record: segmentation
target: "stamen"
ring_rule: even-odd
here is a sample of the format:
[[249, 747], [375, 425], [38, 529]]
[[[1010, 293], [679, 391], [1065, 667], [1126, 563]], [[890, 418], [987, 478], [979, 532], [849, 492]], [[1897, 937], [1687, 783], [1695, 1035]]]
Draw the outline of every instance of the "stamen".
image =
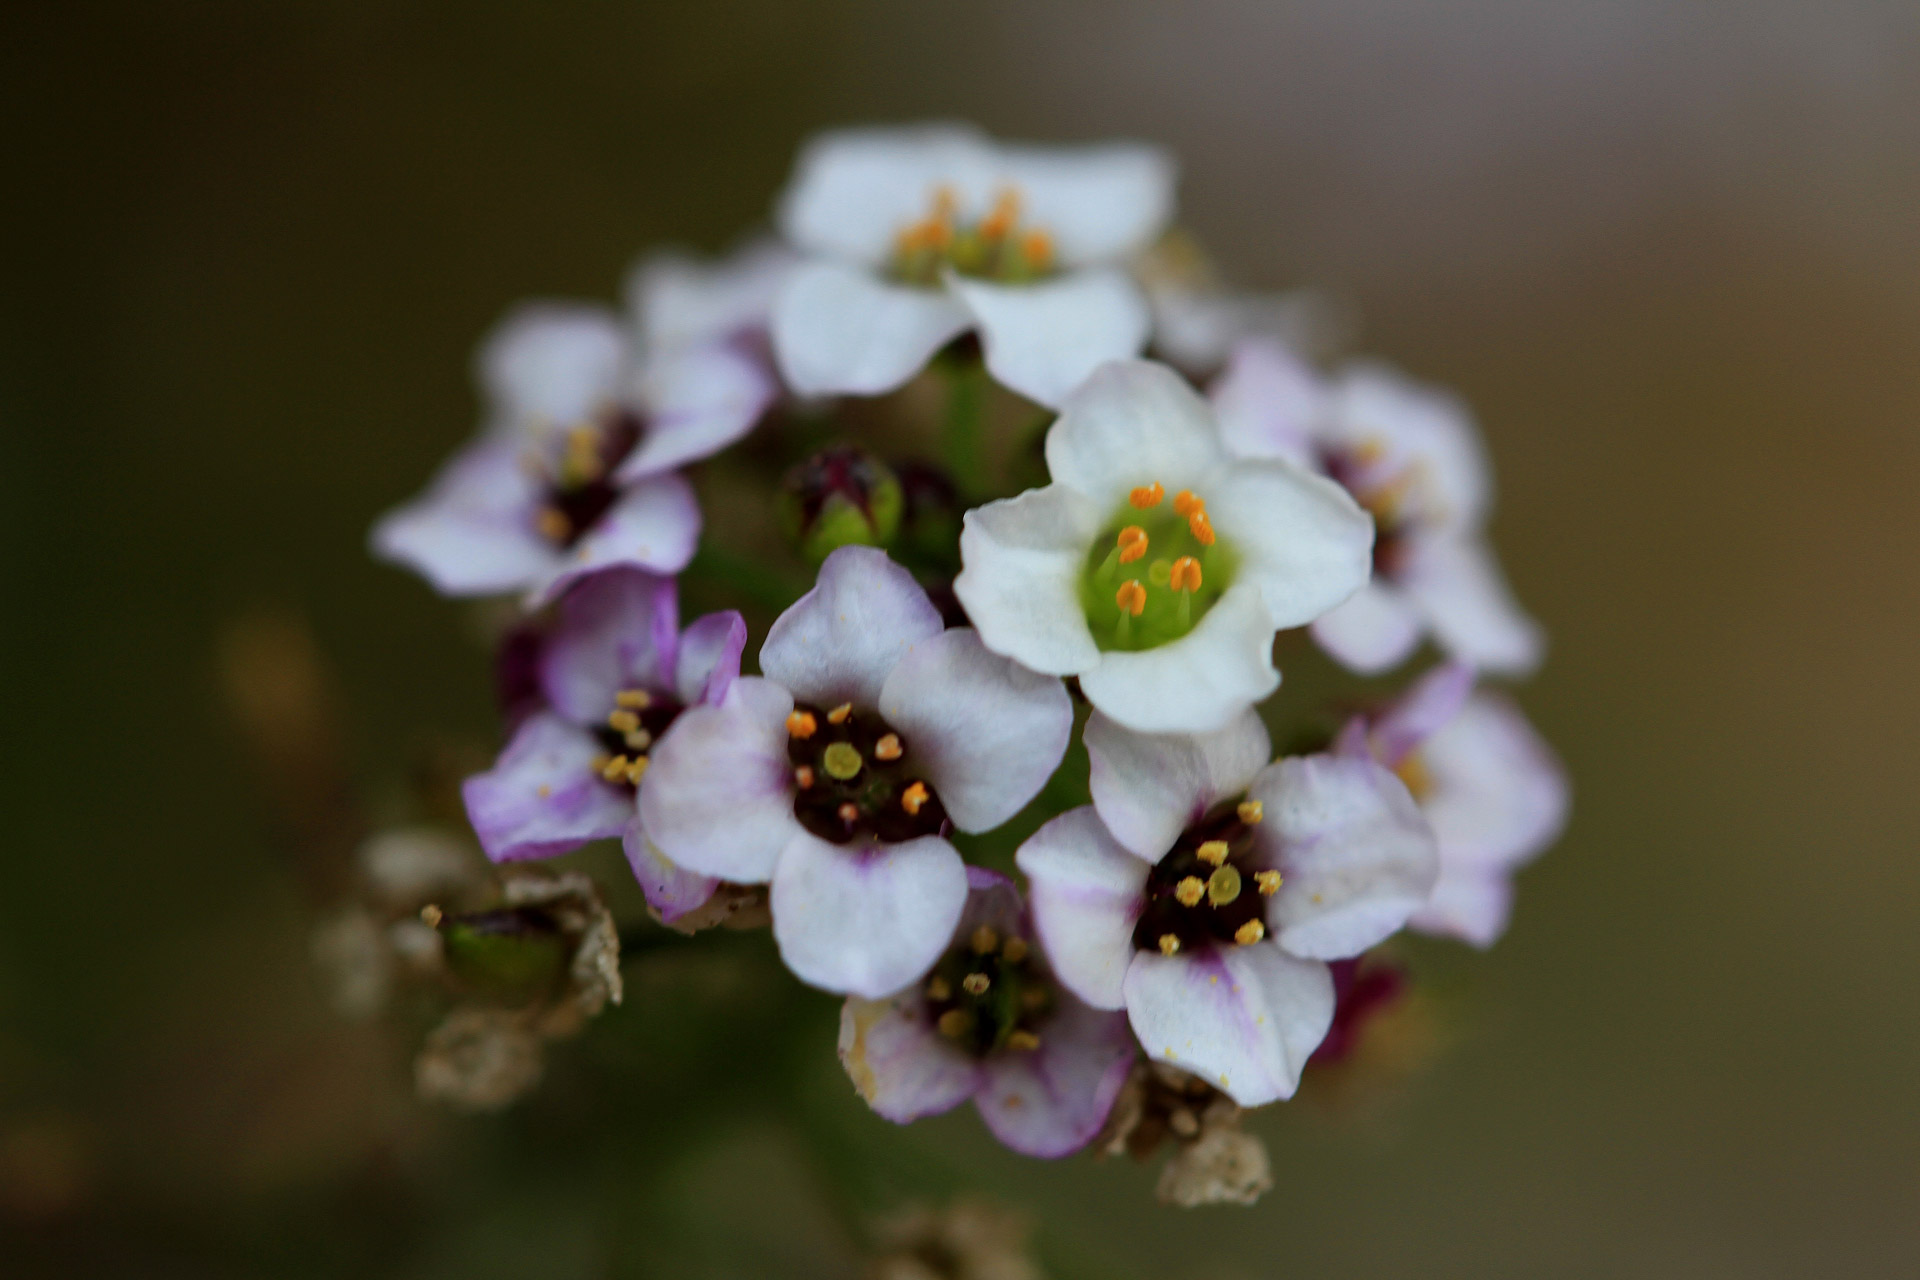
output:
[[1165, 497], [1164, 486], [1157, 481], [1148, 485], [1134, 488], [1130, 491], [1129, 502], [1135, 508], [1144, 510], [1156, 507]]
[[1181, 944], [1178, 937], [1171, 933], [1161, 934], [1158, 940], [1158, 947], [1163, 956], [1171, 957], [1179, 952]]
[[1234, 935], [1235, 942], [1241, 945], [1250, 945], [1260, 942], [1265, 936], [1265, 927], [1258, 918], [1249, 920], [1237, 929]]
[[1017, 936], [1009, 936], [1005, 941], [1002, 948], [1002, 954], [1007, 963], [1018, 964], [1025, 960], [1029, 953], [1029, 946], [1025, 940]]
[[1260, 893], [1264, 896], [1271, 896], [1278, 891], [1282, 883], [1282, 873], [1276, 870], [1263, 870], [1255, 873], [1254, 877]]
[[1148, 550], [1149, 540], [1146, 531], [1141, 526], [1133, 525], [1122, 529], [1117, 537], [1118, 561], [1122, 564], [1129, 564], [1144, 558]]
[[1225, 840], [1210, 840], [1200, 844], [1196, 850], [1196, 856], [1211, 866], [1219, 867], [1224, 864], [1229, 854], [1229, 846]]
[[642, 725], [639, 717], [633, 710], [619, 709], [610, 713], [607, 718], [607, 722], [610, 727], [618, 732], [627, 733], [638, 729]]
[[1022, 1030], [1016, 1030], [1008, 1034], [1005, 1047], [1014, 1051], [1029, 1052], [1038, 1049], [1041, 1042], [1039, 1037], [1030, 1031]]
[[1173, 508], [1176, 514], [1185, 517], [1189, 517], [1197, 512], [1204, 512], [1205, 508], [1204, 500], [1201, 499], [1190, 490], [1182, 490], [1173, 498]]
[[968, 1011], [956, 1008], [944, 1012], [938, 1020], [937, 1027], [941, 1034], [949, 1038], [957, 1039], [969, 1032], [973, 1025], [973, 1016]]
[[1190, 531], [1193, 537], [1205, 548], [1214, 545], [1217, 539], [1205, 509], [1194, 511], [1188, 518]]
[[1036, 271], [1045, 271], [1051, 266], [1054, 254], [1053, 238], [1044, 230], [1035, 229], [1026, 233], [1021, 242], [1022, 255], [1029, 270]]
[[889, 763], [900, 759], [903, 754], [903, 746], [897, 734], [887, 733], [874, 745], [874, 753], [877, 759]]
[[1178, 883], [1175, 889], [1175, 897], [1183, 906], [1194, 907], [1206, 892], [1206, 883], [1196, 876], [1187, 876]]
[[643, 728], [638, 728], [627, 732], [623, 736], [623, 740], [629, 749], [643, 751], [650, 747], [653, 741], [651, 732]]
[[786, 718], [786, 729], [791, 737], [803, 740], [811, 738], [817, 730], [817, 721], [812, 713], [801, 710], [795, 710]]
[[860, 818], [860, 808], [852, 802], [845, 802], [838, 807], [837, 815], [844, 823], [851, 825]]
[[829, 723], [836, 725], [844, 724], [852, 713], [853, 705], [849, 702], [839, 705], [828, 712], [827, 717]]
[[437, 929], [444, 915], [442, 908], [435, 904], [430, 903], [421, 907], [419, 915], [420, 920], [429, 927]]
[[628, 767], [626, 773], [626, 779], [630, 784], [638, 786], [650, 765], [650, 756], [640, 755]]
[[616, 705], [620, 707], [635, 710], [647, 710], [651, 705], [653, 700], [651, 694], [644, 690], [634, 689], [617, 692], [615, 699]]
[[813, 767], [809, 765], [800, 765], [794, 771], [794, 778], [796, 786], [802, 790], [810, 789], [815, 783], [816, 777]]
[[975, 953], [981, 955], [990, 955], [998, 949], [999, 939], [997, 932], [989, 926], [981, 925], [974, 930], [970, 938], [970, 944]]
[[544, 506], [535, 515], [536, 529], [542, 536], [555, 543], [564, 543], [570, 538], [572, 531], [572, 523], [568, 516], [556, 507]]
[[950, 985], [944, 977], [936, 975], [929, 980], [926, 987], [926, 993], [929, 999], [938, 1002], [944, 1002], [952, 998], [952, 990]]
[[1240, 803], [1237, 807], [1237, 816], [1243, 823], [1256, 824], [1263, 820], [1264, 812], [1263, 802], [1257, 800], [1249, 799]]
[[1242, 887], [1242, 881], [1239, 871], [1231, 865], [1224, 865], [1214, 870], [1207, 883], [1207, 896], [1215, 908], [1228, 906], [1239, 897]]
[[609, 759], [601, 771], [601, 775], [604, 780], [610, 782], [625, 780], [630, 763], [626, 755], [615, 755]]
[[1021, 992], [1020, 1001], [1023, 1008], [1028, 1011], [1036, 1011], [1046, 1004], [1048, 997], [1047, 993], [1044, 989], [1037, 987], [1027, 987]]
[[979, 232], [985, 239], [1003, 239], [1012, 229], [1018, 218], [1020, 203], [1019, 193], [1011, 188], [1003, 188], [998, 195], [992, 209], [979, 224]]
[[962, 981], [962, 987], [967, 993], [976, 996], [984, 995], [991, 985], [989, 974], [974, 972], [966, 975]]
[[[923, 782], [915, 781], [901, 793], [901, 807], [911, 816], [917, 816], [930, 797], [928, 790]], [[850, 808], [853, 806], [843, 806], [843, 808]]]
[[1136, 579], [1131, 579], [1121, 584], [1115, 596], [1116, 604], [1123, 614], [1134, 617], [1140, 616], [1145, 607], [1147, 597], [1144, 585]]
[[863, 767], [864, 761], [858, 749], [848, 742], [836, 742], [828, 745], [822, 755], [821, 760], [826, 772], [834, 779], [845, 782], [857, 776]]
[[1198, 560], [1191, 556], [1182, 556], [1174, 561], [1170, 567], [1169, 576], [1169, 584], [1174, 590], [1189, 592], [1198, 590], [1202, 583], [1202, 571]]

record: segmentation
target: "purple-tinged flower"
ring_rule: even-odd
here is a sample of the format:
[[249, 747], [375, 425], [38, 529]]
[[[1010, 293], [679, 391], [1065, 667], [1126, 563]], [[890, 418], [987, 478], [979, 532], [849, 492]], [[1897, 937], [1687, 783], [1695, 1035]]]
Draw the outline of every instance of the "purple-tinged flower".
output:
[[1045, 449], [1052, 484], [966, 513], [960, 545], [964, 567], [953, 588], [987, 647], [1049, 675], [1076, 675], [1088, 699], [1107, 716], [1142, 733], [1214, 731], [1278, 687], [1271, 646], [1276, 630], [1310, 623], [1367, 583], [1372, 530], [1368, 517], [1338, 485], [1282, 460], [1234, 461], [1224, 447], [1210, 407], [1172, 369], [1142, 360], [1103, 365], [1070, 399], [1046, 436]]
[[794, 251], [776, 240], [758, 238], [717, 260], [700, 258], [679, 250], [663, 250], [648, 254], [629, 272], [627, 296], [641, 350], [652, 352], [724, 342], [743, 343], [763, 351], [774, 302], [799, 260]]
[[781, 231], [806, 257], [775, 304], [772, 330], [776, 355], [787, 382], [800, 394], [879, 394], [906, 384], [949, 340], [977, 328], [989, 372], [1008, 388], [1052, 407], [1101, 363], [1140, 352], [1151, 322], [1145, 300], [1122, 264], [1163, 226], [1172, 205], [1173, 165], [1162, 152], [1136, 143], [1060, 149], [996, 144], [969, 128], [938, 126], [848, 130], [821, 135], [804, 149], [780, 208]]
[[680, 631], [675, 581], [634, 570], [613, 569], [582, 582], [559, 600], [557, 622], [541, 643], [535, 668], [542, 706], [521, 719], [493, 769], [468, 779], [462, 788], [470, 820], [490, 860], [504, 862], [557, 856], [598, 838], [622, 837], [636, 876], [655, 907], [668, 919], [684, 913], [711, 897], [715, 882], [674, 867], [649, 849], [636, 821], [635, 791], [643, 790], [653, 745], [688, 706], [719, 704], [737, 677], [747, 631], [739, 613], [708, 614]]
[[1429, 632], [1447, 653], [1484, 671], [1521, 674], [1538, 664], [1543, 643], [1538, 627], [1515, 602], [1482, 532], [1491, 502], [1491, 472], [1471, 417], [1455, 397], [1406, 379], [1384, 366], [1359, 363], [1327, 382], [1278, 341], [1248, 341], [1241, 346], [1212, 394], [1229, 452], [1240, 459], [1285, 459], [1322, 470], [1343, 485], [1374, 517], [1373, 575], [1369, 584], [1313, 623], [1313, 635], [1343, 665], [1365, 674], [1385, 671], [1405, 660]]
[[995, 1137], [1022, 1154], [1053, 1159], [1080, 1149], [1099, 1132], [1127, 1076], [1137, 1050], [1123, 1015], [1091, 1009], [1052, 980], [1017, 891], [1004, 877], [985, 869], [968, 868], [968, 901], [947, 950], [924, 981], [885, 1001], [850, 997], [842, 1009], [839, 1045], [841, 1062], [865, 1100], [881, 1115], [900, 1124], [947, 1111], [970, 1099]]
[[1393, 933], [1426, 902], [1437, 869], [1433, 837], [1401, 781], [1373, 761], [1320, 754], [1269, 762], [1269, 738], [1258, 716], [1249, 710], [1212, 734], [1134, 735], [1097, 712], [1086, 726], [1093, 804], [1062, 815], [1041, 828], [1018, 852], [1040, 937], [1059, 980], [1094, 1008], [1123, 1008], [1149, 1056], [1192, 1071], [1249, 1107], [1293, 1095], [1304, 1062], [1330, 1028], [1335, 994], [1325, 962], [1356, 955]]
[[826, 558], [814, 588], [776, 621], [759, 656], [765, 678], [741, 678], [718, 704], [690, 709], [658, 745], [640, 803], [641, 824], [660, 850], [681, 868], [743, 884], [770, 883], [774, 936], [786, 963], [801, 979], [824, 989], [873, 998], [891, 995], [924, 973], [945, 948], [967, 897], [966, 872], [946, 830], [983, 831], [1002, 824], [1038, 793], [1061, 759], [1071, 733], [1072, 709], [1062, 684], [988, 652], [971, 628], [944, 629], [940, 614], [909, 573], [877, 549], [849, 545]]
[[1339, 755], [1375, 760], [1401, 777], [1434, 831], [1439, 851], [1439, 876], [1429, 900], [1408, 922], [1414, 931], [1490, 946], [1504, 931], [1511, 913], [1513, 873], [1553, 844], [1564, 827], [1569, 803], [1568, 778], [1552, 751], [1509, 699], [1474, 689], [1473, 671], [1463, 664], [1447, 664], [1427, 674], [1382, 713], [1348, 722], [1334, 748]]
[[377, 556], [416, 569], [444, 594], [461, 596], [524, 592], [529, 608], [548, 602], [582, 577], [618, 565], [671, 574], [686, 566], [697, 540], [701, 518], [691, 488], [673, 469], [722, 449], [751, 428], [773, 395], [769, 378], [750, 358], [723, 346], [686, 347], [635, 358], [617, 317], [597, 307], [533, 305], [511, 314], [483, 346], [478, 368], [490, 415], [481, 436], [449, 461], [422, 496], [382, 518], [371, 538]]

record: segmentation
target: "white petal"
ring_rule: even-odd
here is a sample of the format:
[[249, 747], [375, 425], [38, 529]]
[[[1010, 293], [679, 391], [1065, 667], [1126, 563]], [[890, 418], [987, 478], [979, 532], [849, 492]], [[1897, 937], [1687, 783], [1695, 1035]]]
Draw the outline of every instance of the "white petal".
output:
[[1133, 1029], [1150, 1058], [1184, 1068], [1219, 1088], [1245, 1107], [1289, 1098], [1296, 1089], [1301, 1070], [1331, 1024], [1334, 1005], [1333, 983], [1325, 965], [1292, 957], [1268, 942], [1169, 957], [1142, 952], [1130, 967], [1125, 984], [1126, 1006]]
[[768, 326], [774, 300], [798, 260], [792, 249], [769, 237], [755, 241], [716, 261], [673, 250], [651, 254], [637, 264], [628, 277], [627, 299], [630, 313], [635, 316], [641, 344], [648, 351], [720, 341]]
[[483, 343], [477, 359], [477, 373], [499, 428], [514, 431], [573, 424], [595, 413], [617, 394], [627, 345], [617, 318], [605, 308], [573, 304], [535, 303], [518, 308], [503, 319]]
[[720, 882], [717, 878], [699, 875], [675, 864], [646, 835], [636, 815], [622, 834], [623, 851], [649, 905], [664, 923], [672, 922], [706, 904], [712, 897]]
[[1017, 145], [999, 147], [997, 182], [1019, 194], [1021, 225], [1044, 231], [1051, 237], [1058, 261], [1070, 267], [1121, 259], [1148, 245], [1161, 232], [1172, 213], [1176, 173], [1172, 158], [1159, 148], [1133, 143], [1110, 143], [1088, 146], [1052, 147]]
[[1274, 628], [1257, 587], [1237, 582], [1223, 594], [1187, 636], [1145, 651], [1104, 651], [1098, 665], [1080, 675], [1081, 689], [1094, 706], [1122, 726], [1144, 733], [1192, 733], [1218, 730], [1238, 714], [1268, 697], [1281, 680], [1270, 661]]
[[1410, 470], [1417, 482], [1401, 497], [1408, 516], [1432, 530], [1471, 531], [1484, 520], [1490, 497], [1490, 474], [1480, 437], [1465, 406], [1450, 393], [1415, 382], [1382, 365], [1362, 363], [1345, 370], [1334, 386], [1334, 395], [1319, 430], [1328, 441], [1379, 455], [1369, 469], [1388, 481]]
[[911, 379], [941, 347], [972, 325], [971, 315], [948, 291], [891, 284], [860, 267], [817, 261], [798, 267], [775, 304], [772, 328], [775, 355], [785, 381], [799, 395], [855, 394], [870, 395], [891, 391]]
[[1432, 936], [1455, 938], [1483, 949], [1491, 946], [1505, 932], [1511, 913], [1513, 894], [1512, 874], [1508, 871], [1466, 867], [1458, 869], [1444, 866], [1427, 903], [1411, 916], [1407, 927], [1416, 932]]
[[779, 200], [778, 221], [784, 237], [804, 250], [871, 265], [881, 264], [890, 255], [898, 231], [929, 216], [937, 190], [946, 186], [959, 201], [962, 214], [977, 217], [991, 197], [994, 158], [991, 146], [977, 131], [950, 123], [902, 127], [846, 129], [818, 135], [803, 148], [790, 184]]
[[980, 1063], [945, 1038], [929, 1023], [924, 996], [916, 989], [884, 1002], [851, 997], [842, 1006], [838, 1049], [841, 1062], [862, 1098], [881, 1116], [901, 1124], [950, 1110], [975, 1094], [985, 1078]]
[[801, 828], [793, 815], [785, 720], [792, 708], [791, 695], [772, 681], [749, 677], [737, 680], [718, 706], [696, 706], [684, 711], [654, 746], [640, 792], [639, 813], [648, 836], [673, 861], [690, 870], [740, 883], [763, 883], [771, 879], [781, 851]]
[[1212, 288], [1149, 282], [1150, 302], [1154, 316], [1153, 349], [1176, 366], [1195, 373], [1220, 368], [1242, 339], [1271, 340], [1306, 349], [1321, 349], [1333, 345], [1352, 324], [1322, 296], [1303, 292], [1279, 293], [1251, 293]]
[[645, 429], [639, 446], [622, 462], [617, 475], [621, 482], [666, 471], [712, 455], [750, 432], [776, 393], [769, 375], [749, 357], [723, 345], [675, 349], [648, 359], [637, 375], [631, 394], [645, 412]]
[[1240, 794], [1271, 758], [1270, 737], [1259, 715], [1250, 708], [1231, 719], [1222, 729], [1202, 734], [1141, 734], [1125, 729], [1098, 711], [1092, 714], [1082, 735], [1091, 759], [1091, 793], [1095, 807], [1108, 831], [1123, 845], [1142, 858], [1156, 860], [1172, 847], [1179, 834], [1221, 800]]
[[1420, 614], [1398, 586], [1376, 579], [1313, 622], [1311, 631], [1320, 647], [1349, 669], [1362, 674], [1377, 674], [1394, 668], [1412, 654], [1420, 642], [1422, 627]]
[[679, 629], [675, 580], [621, 567], [588, 577], [566, 593], [559, 605], [560, 620], [541, 653], [539, 672], [541, 691], [551, 706], [578, 725], [598, 724], [614, 708], [615, 693], [630, 687], [664, 692]]
[[1053, 675], [1076, 674], [1097, 664], [1100, 654], [1089, 632], [1079, 594], [1079, 581], [1101, 517], [1093, 502], [1065, 486], [1053, 485], [966, 512], [960, 542], [963, 567], [952, 588], [988, 648], [1012, 657], [1031, 669]]
[[1301, 467], [1313, 466], [1312, 436], [1316, 420], [1324, 413], [1328, 390], [1319, 375], [1306, 360], [1286, 344], [1274, 339], [1250, 339], [1233, 346], [1231, 361], [1208, 395], [1217, 415], [1222, 441], [1228, 453], [1236, 459], [1279, 459]]
[[1045, 455], [1052, 480], [1117, 510], [1132, 488], [1160, 482], [1170, 495], [1184, 488], [1203, 488], [1227, 464], [1209, 405], [1175, 372], [1163, 364], [1126, 359], [1101, 366], [1066, 399], [1045, 440]]
[[1029, 899], [1036, 928], [1057, 979], [1082, 999], [1097, 1008], [1114, 1009], [1123, 1005], [1122, 982], [1134, 952], [1132, 938], [1150, 865], [1129, 852], [1107, 832], [1091, 806], [1081, 806], [1046, 823], [1018, 849], [1016, 863], [1029, 880]]
[[1439, 868], [1433, 833], [1397, 776], [1369, 760], [1318, 755], [1280, 760], [1256, 778], [1248, 793], [1264, 805], [1264, 818], [1253, 830], [1260, 862], [1282, 871], [1282, 885], [1268, 903], [1268, 924], [1280, 946], [1296, 955], [1325, 960], [1354, 956], [1395, 932], [1426, 900]]
[[949, 275], [949, 286], [964, 302], [978, 324], [988, 371], [1003, 385], [1043, 405], [1055, 408], [1100, 365], [1140, 354], [1150, 330], [1150, 314], [1137, 285], [1116, 269], [1087, 270], [1035, 284], [999, 284]]
[[996, 1137], [1010, 1148], [1036, 1158], [1060, 1158], [1084, 1147], [1101, 1129], [1129, 1073], [1137, 1051], [1127, 1020], [1120, 1013], [1093, 1009], [1062, 992], [1057, 1010], [1038, 1029], [1041, 1044], [1034, 1050], [1001, 1050], [984, 1062], [985, 1084], [974, 1100], [981, 1117]]
[[967, 871], [957, 851], [945, 840], [930, 836], [893, 844], [833, 844], [799, 830], [780, 856], [771, 891], [774, 937], [786, 964], [803, 981], [826, 990], [873, 998], [890, 995], [923, 975], [946, 949], [967, 897]]
[[906, 741], [914, 768], [923, 770], [956, 827], [969, 833], [990, 830], [1015, 815], [1041, 790], [1063, 758], [1073, 726], [1072, 702], [1059, 679], [1040, 675], [988, 651], [971, 628], [956, 628], [928, 638], [901, 659], [886, 679], [878, 702], [882, 716]]
[[595, 739], [578, 727], [550, 713], [538, 713], [521, 724], [491, 770], [467, 779], [462, 790], [471, 823], [488, 857], [497, 862], [556, 856], [593, 840], [620, 834], [635, 811], [631, 795], [602, 781], [592, 764], [601, 751]]
[[1440, 645], [1451, 655], [1479, 669], [1506, 674], [1524, 674], [1537, 667], [1545, 643], [1539, 628], [1518, 606], [1489, 550], [1477, 540], [1448, 540], [1421, 542], [1399, 577], [1400, 584], [1421, 610]]
[[545, 580], [530, 590], [526, 602], [531, 609], [554, 599], [580, 578], [616, 566], [632, 566], [660, 574], [676, 574], [691, 560], [701, 528], [701, 514], [690, 485], [679, 474], [671, 473], [642, 479], [626, 489], [608, 512], [569, 550]]
[[1403, 693], [1365, 731], [1365, 745], [1372, 757], [1389, 768], [1395, 768], [1459, 715], [1473, 689], [1474, 671], [1463, 663], [1445, 663], [1430, 670]]
[[673, 687], [683, 706], [705, 701], [711, 705], [720, 702], [739, 674], [740, 661], [747, 638], [747, 627], [741, 615], [733, 610], [705, 615], [692, 623], [681, 636], [672, 678]]
[[882, 686], [895, 665], [919, 644], [940, 634], [944, 626], [941, 615], [909, 572], [875, 547], [851, 546], [835, 550], [822, 564], [814, 587], [775, 621], [760, 653], [761, 671], [790, 690], [797, 699], [828, 707], [849, 701], [866, 710], [878, 709]]
[[1374, 531], [1371, 518], [1340, 485], [1279, 460], [1242, 462], [1204, 495], [1215, 530], [1241, 557], [1235, 581], [1257, 584], [1277, 629], [1308, 624], [1357, 592], [1370, 578]]
[[385, 515], [374, 528], [370, 546], [377, 557], [417, 570], [442, 594], [463, 596], [495, 594], [515, 590], [547, 573], [559, 557], [550, 544], [534, 531], [531, 520], [537, 493], [520, 463], [518, 447], [504, 441], [486, 441], [463, 450], [445, 466], [420, 498]]
[[1570, 795], [1565, 773], [1550, 749], [1507, 698], [1481, 692], [1421, 747], [1418, 757], [1432, 785], [1421, 805], [1439, 841], [1443, 872], [1456, 866], [1509, 869], [1528, 861], [1557, 839], [1566, 819]]

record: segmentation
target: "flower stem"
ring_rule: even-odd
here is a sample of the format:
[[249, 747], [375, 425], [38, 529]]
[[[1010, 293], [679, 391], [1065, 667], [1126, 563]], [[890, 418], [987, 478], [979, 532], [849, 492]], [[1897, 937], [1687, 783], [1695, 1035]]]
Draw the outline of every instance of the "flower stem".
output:
[[947, 387], [947, 402], [943, 426], [942, 445], [945, 464], [963, 498], [977, 498], [985, 494], [984, 423], [988, 397], [988, 378], [982, 361], [977, 354], [954, 353], [939, 362]]

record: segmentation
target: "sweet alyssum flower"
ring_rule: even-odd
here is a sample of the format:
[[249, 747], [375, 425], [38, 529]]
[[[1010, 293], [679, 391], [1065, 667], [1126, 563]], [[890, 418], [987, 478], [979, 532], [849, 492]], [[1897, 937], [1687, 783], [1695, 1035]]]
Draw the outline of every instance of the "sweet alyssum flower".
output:
[[1440, 872], [1429, 901], [1411, 918], [1410, 927], [1419, 932], [1459, 938], [1481, 947], [1490, 946], [1504, 931], [1511, 911], [1513, 873], [1552, 844], [1564, 826], [1570, 797], [1566, 775], [1551, 750], [1507, 698], [1473, 689], [1473, 672], [1463, 664], [1449, 664], [1431, 671], [1380, 714], [1350, 720], [1336, 743], [1335, 752], [1351, 757], [1370, 758], [1395, 771], [1406, 784], [1436, 834]]
[[1053, 818], [1020, 848], [1016, 861], [1028, 877], [1037, 929], [1060, 981], [1095, 1008], [1124, 1008], [1147, 1054], [1196, 1073], [1244, 1106], [1292, 1096], [1303, 1064], [1327, 1031], [1335, 1004], [1326, 962], [1355, 955], [1397, 930], [1426, 900], [1437, 870], [1433, 836], [1399, 779], [1371, 760], [1319, 755], [1268, 762], [1270, 741], [1258, 715], [1248, 710], [1212, 734], [1151, 736], [1131, 733], [1096, 712], [1086, 727], [1093, 804]]
[[1062, 684], [988, 652], [971, 628], [944, 629], [941, 615], [909, 573], [877, 549], [850, 545], [826, 558], [813, 589], [775, 622], [759, 655], [764, 678], [741, 678], [718, 704], [688, 710], [656, 747], [639, 810], [645, 833], [676, 865], [740, 884], [770, 883], [774, 935], [786, 964], [803, 980], [829, 990], [875, 998], [892, 994], [925, 972], [947, 945], [968, 893], [965, 867], [945, 832], [989, 830], [1007, 820], [1040, 790], [1061, 759], [1071, 732], [1072, 708]]
[[764, 342], [775, 298], [784, 287], [798, 258], [792, 249], [775, 239], [755, 239], [718, 260], [706, 259], [673, 249], [648, 254], [630, 272], [627, 285], [628, 304], [641, 350], [649, 352], [724, 342]]
[[1151, 351], [1188, 373], [1203, 374], [1220, 370], [1241, 340], [1260, 334], [1301, 346], [1323, 339], [1334, 324], [1327, 302], [1308, 293], [1254, 293], [1231, 288], [1221, 280], [1208, 256], [1190, 236], [1175, 228], [1134, 261], [1134, 273], [1148, 296], [1152, 317]]
[[1011, 390], [1052, 407], [1103, 361], [1138, 354], [1148, 337], [1149, 319], [1144, 298], [1121, 264], [1156, 235], [1172, 208], [1173, 165], [1160, 151], [1131, 143], [1063, 149], [995, 144], [972, 130], [944, 126], [849, 130], [823, 135], [804, 149], [778, 215], [784, 235], [806, 256], [774, 308], [773, 334], [777, 359], [788, 383], [800, 394], [876, 394], [904, 385], [946, 343], [968, 330], [979, 330], [988, 371]]
[[1172, 370], [1149, 361], [1106, 364], [1069, 398], [1044, 443], [1052, 484], [967, 512], [960, 543], [964, 567], [953, 587], [988, 648], [1050, 675], [1075, 675], [1091, 703], [1120, 724], [1146, 732], [1211, 731], [1272, 692], [1280, 680], [1270, 658], [1274, 632], [1311, 622], [1367, 582], [1372, 531], [1368, 517], [1339, 486], [1281, 459], [1234, 462], [1224, 448], [1209, 406]]
[[1281, 343], [1257, 340], [1243, 343], [1213, 395], [1228, 446], [1237, 458], [1285, 458], [1315, 467], [1336, 479], [1373, 515], [1376, 529], [1372, 582], [1313, 624], [1314, 637], [1335, 658], [1360, 673], [1384, 672], [1407, 658], [1429, 631], [1448, 653], [1483, 670], [1520, 674], [1538, 663], [1542, 642], [1537, 626], [1516, 605], [1482, 532], [1491, 500], [1490, 471], [1476, 430], [1463, 406], [1450, 395], [1414, 383], [1379, 365], [1357, 364], [1327, 383]]
[[675, 581], [634, 570], [614, 568], [583, 581], [559, 601], [557, 623], [541, 642], [534, 671], [544, 705], [522, 718], [493, 768], [467, 780], [462, 789], [470, 820], [489, 859], [500, 862], [557, 856], [598, 838], [623, 837], [632, 866], [650, 900], [669, 918], [697, 906], [713, 893], [713, 881], [681, 872], [649, 850], [636, 826], [636, 792], [643, 788], [653, 745], [688, 706], [719, 704], [737, 677], [747, 629], [738, 612], [708, 614], [680, 630]]
[[531, 606], [545, 603], [587, 574], [622, 564], [665, 574], [676, 572], [690, 560], [701, 524], [692, 490], [673, 469], [721, 449], [751, 428], [773, 395], [770, 380], [749, 358], [724, 346], [679, 347], [636, 359], [618, 317], [597, 307], [528, 306], [510, 316], [482, 348], [479, 372], [491, 416], [480, 437], [448, 462], [423, 496], [383, 517], [372, 534], [375, 554], [418, 571], [445, 595], [485, 595], [523, 590]]
[[949, 1110], [970, 1099], [997, 1139], [1023, 1154], [1052, 1159], [1080, 1149], [1099, 1132], [1135, 1058], [1135, 1041], [1123, 1015], [1091, 1009], [1053, 981], [1014, 885], [995, 872], [969, 867], [970, 896], [947, 950], [922, 981], [888, 1000], [847, 999], [842, 1012], [839, 1045], [841, 1061], [862, 1095], [878, 1113], [901, 1124]]

